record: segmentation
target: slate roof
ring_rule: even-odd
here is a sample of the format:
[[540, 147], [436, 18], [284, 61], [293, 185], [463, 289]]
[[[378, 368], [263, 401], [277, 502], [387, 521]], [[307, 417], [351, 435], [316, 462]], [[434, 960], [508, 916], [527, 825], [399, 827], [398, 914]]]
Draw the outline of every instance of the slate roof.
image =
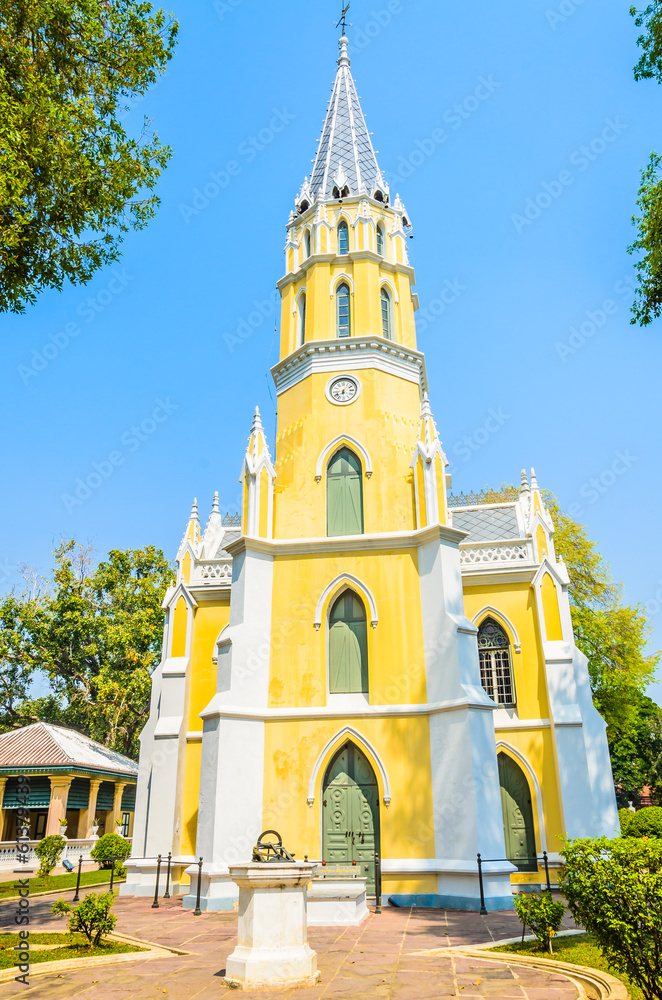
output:
[[112, 771], [131, 778], [137, 778], [138, 764], [126, 757], [73, 730], [40, 722], [25, 727], [0, 734], [0, 768], [68, 766], [99, 769], [105, 771]]
[[372, 192], [377, 182], [383, 183], [370, 136], [350, 70], [350, 63], [347, 53], [347, 38], [341, 40], [341, 53], [338, 70], [310, 182], [310, 189], [315, 200], [319, 197], [330, 200], [333, 196], [333, 188], [338, 185], [338, 179], [344, 175], [345, 180], [340, 189], [346, 184], [349, 189], [350, 196], [356, 196], [363, 191]]
[[518, 524], [515, 505], [495, 507], [484, 507], [452, 511], [452, 519], [453, 527], [470, 533], [466, 541], [470, 543], [486, 541], [512, 539], [522, 537]]

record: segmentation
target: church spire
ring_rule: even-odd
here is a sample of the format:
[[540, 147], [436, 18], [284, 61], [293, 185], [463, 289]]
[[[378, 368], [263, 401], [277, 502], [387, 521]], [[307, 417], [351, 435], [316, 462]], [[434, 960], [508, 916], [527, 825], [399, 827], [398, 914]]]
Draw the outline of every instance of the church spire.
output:
[[316, 201], [352, 197], [366, 193], [371, 196], [378, 190], [381, 194], [380, 200], [388, 201], [388, 188], [381, 173], [351, 73], [347, 37], [343, 34], [339, 43], [338, 69], [330, 103], [327, 112], [311, 178], [305, 180], [297, 201], [300, 212]]

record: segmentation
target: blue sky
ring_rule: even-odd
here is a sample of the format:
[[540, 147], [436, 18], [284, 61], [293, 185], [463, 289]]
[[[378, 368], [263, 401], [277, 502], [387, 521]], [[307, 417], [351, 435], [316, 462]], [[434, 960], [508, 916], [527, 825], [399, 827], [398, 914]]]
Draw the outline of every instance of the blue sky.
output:
[[[517, 480], [522, 466], [535, 466], [540, 485], [553, 490], [597, 539], [629, 602], [647, 603], [662, 646], [662, 543], [654, 516], [661, 490], [659, 385], [662, 339], [659, 321], [644, 330], [628, 324], [634, 263], [627, 253], [640, 170], [658, 139], [662, 92], [654, 82], [633, 82], [637, 34], [625, 0], [539, 0], [461, 5], [429, 0], [352, 0], [351, 64], [382, 168], [406, 204], [415, 229], [410, 248], [420, 299], [419, 346], [426, 354], [435, 417], [452, 465], [456, 491]], [[107, 549], [156, 544], [173, 557], [195, 494], [205, 521], [215, 488], [225, 510], [237, 509], [241, 464], [254, 406], [259, 405], [273, 444], [275, 410], [268, 369], [277, 360], [273, 296], [283, 265], [284, 228], [295, 194], [310, 168], [335, 73], [340, 2], [237, 0], [182, 3], [179, 48], [164, 77], [126, 119], [137, 130], [145, 113], [175, 154], [158, 188], [163, 203], [149, 228], [126, 238], [122, 260], [85, 286], [46, 294], [23, 316], [0, 318], [4, 364], [2, 397], [4, 487], [0, 499], [0, 587], [10, 589], [23, 562], [48, 572], [51, 550], [62, 534]], [[78, 482], [96, 471], [101, 483], [79, 504], [68, 502]], [[662, 703], [662, 684], [652, 690]]]

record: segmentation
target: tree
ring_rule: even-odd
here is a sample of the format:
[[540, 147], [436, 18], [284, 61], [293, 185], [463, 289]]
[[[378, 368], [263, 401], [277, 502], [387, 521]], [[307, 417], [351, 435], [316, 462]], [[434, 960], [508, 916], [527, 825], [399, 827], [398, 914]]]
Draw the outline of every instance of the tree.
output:
[[[48, 590], [35, 596], [9, 597], [0, 602], [0, 648], [25, 676], [38, 667], [48, 676], [53, 693], [37, 702], [28, 699], [15, 705], [15, 721], [22, 722], [28, 716], [75, 726], [105, 745], [133, 757], [138, 755], [138, 736], [148, 716], [151, 672], [160, 659], [164, 613], [161, 606], [165, 592], [174, 572], [161, 551], [151, 546], [141, 550], [111, 551], [106, 561], [93, 568], [90, 552], [71, 540], [56, 548], [54, 577]], [[3, 629], [3, 610], [6, 606], [10, 626], [17, 615], [22, 631]], [[8, 714], [5, 704], [5, 729]]]
[[[630, 253], [642, 255], [636, 265], [638, 276], [638, 284], [632, 309], [632, 322], [645, 326], [662, 313], [662, 157], [653, 151], [642, 173], [637, 202], [640, 214], [632, 220], [638, 231], [637, 239], [627, 248]], [[635, 80], [652, 79], [662, 82], [662, 2], [656, 0], [640, 12], [634, 6], [629, 10], [635, 21], [635, 25], [645, 29], [636, 41], [643, 51], [634, 69]]]
[[22, 312], [44, 288], [61, 289], [65, 280], [85, 284], [99, 268], [117, 259], [124, 232], [144, 227], [154, 214], [159, 198], [150, 194], [171, 155], [146, 120], [138, 138], [128, 136], [120, 120], [132, 100], [141, 97], [164, 70], [173, 52], [178, 25], [161, 10], [152, 13], [151, 4], [135, 0], [4, 0], [0, 10], [0, 310]]
[[565, 844], [563, 851], [564, 865], [559, 874], [559, 888], [568, 901], [571, 914], [597, 942], [610, 965], [618, 972], [626, 974], [633, 984], [639, 987], [645, 1000], [660, 1000], [662, 996], [662, 840], [621, 837], [614, 840], [605, 838], [576, 840]]
[[68, 929], [71, 934], [80, 932], [84, 933], [88, 940], [88, 946], [98, 946], [102, 938], [112, 931], [117, 921], [117, 916], [110, 912], [115, 900], [114, 892], [107, 893], [90, 893], [73, 909], [70, 903], [60, 899], [51, 905], [51, 912], [59, 916], [70, 915]]
[[523, 892], [516, 895], [513, 902], [518, 916], [523, 924], [523, 931], [528, 926], [536, 937], [543, 950], [553, 954], [552, 939], [560, 929], [565, 912], [565, 906], [562, 902], [554, 901], [550, 891], [546, 891], [539, 894], [535, 892]]
[[40, 865], [38, 873], [40, 877], [48, 877], [59, 862], [61, 856], [66, 846], [66, 841], [64, 837], [58, 834], [54, 834], [43, 838], [35, 847], [35, 853], [40, 861]]

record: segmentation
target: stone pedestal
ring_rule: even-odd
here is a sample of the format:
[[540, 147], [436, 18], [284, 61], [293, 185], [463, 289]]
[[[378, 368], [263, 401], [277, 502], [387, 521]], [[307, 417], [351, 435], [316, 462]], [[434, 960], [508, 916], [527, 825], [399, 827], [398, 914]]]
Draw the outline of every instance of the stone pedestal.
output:
[[230, 875], [239, 888], [238, 944], [227, 960], [225, 981], [227, 985], [244, 990], [281, 990], [315, 985], [321, 976], [317, 969], [317, 955], [307, 944], [307, 887], [319, 867], [315, 863], [295, 862], [283, 864], [251, 863], [229, 867]]
[[307, 893], [308, 926], [359, 926], [369, 915], [366, 900], [366, 887], [367, 879], [363, 877], [351, 878], [316, 878], [310, 883]]

